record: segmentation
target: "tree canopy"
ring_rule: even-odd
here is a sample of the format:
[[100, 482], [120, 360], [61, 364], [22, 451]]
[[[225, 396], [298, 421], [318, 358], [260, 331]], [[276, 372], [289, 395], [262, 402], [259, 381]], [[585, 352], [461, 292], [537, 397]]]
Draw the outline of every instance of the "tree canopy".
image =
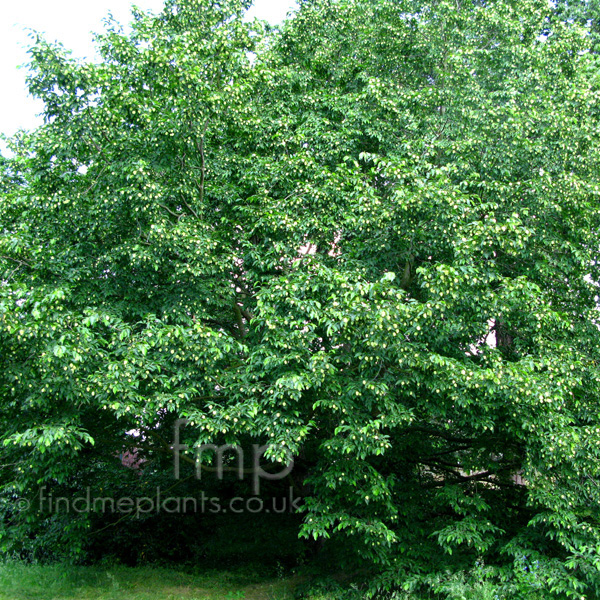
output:
[[[361, 593], [383, 597], [430, 589], [443, 593], [460, 572], [498, 584], [508, 597], [596, 597], [600, 592], [600, 426], [597, 295], [600, 211], [599, 96], [598, 63], [587, 31], [544, 1], [305, 0], [280, 29], [243, 20], [248, 1], [168, 0], [160, 15], [136, 12], [129, 34], [113, 23], [96, 38], [101, 61], [81, 62], [40, 38], [31, 49], [30, 93], [44, 101], [45, 125], [12, 140], [13, 155], [0, 163], [0, 446], [4, 551], [35, 552], [35, 537], [83, 556], [98, 522], [93, 515], [45, 515], [34, 507], [40, 485], [64, 494], [94, 484], [120, 488], [123, 472], [106, 467], [114, 455], [133, 445], [167, 479], [173, 422], [184, 417], [190, 424], [181, 432], [189, 443], [270, 444], [265, 457], [275, 462], [295, 456], [294, 481], [304, 500], [298, 534], [334, 545], [345, 540], [343, 561], [367, 567], [370, 583]], [[30, 511], [15, 512], [16, 496], [33, 500]]]

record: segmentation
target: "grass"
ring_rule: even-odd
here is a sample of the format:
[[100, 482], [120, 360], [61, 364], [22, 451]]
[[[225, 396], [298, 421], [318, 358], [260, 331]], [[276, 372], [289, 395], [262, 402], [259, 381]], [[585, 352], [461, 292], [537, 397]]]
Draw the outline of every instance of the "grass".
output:
[[113, 567], [77, 567], [26, 565], [16, 562], [0, 563], [0, 600], [292, 600], [295, 581], [291, 579], [280, 579], [266, 580], [249, 570], [208, 572], [200, 574], [191, 574], [171, 569], [145, 567], [141, 568]]

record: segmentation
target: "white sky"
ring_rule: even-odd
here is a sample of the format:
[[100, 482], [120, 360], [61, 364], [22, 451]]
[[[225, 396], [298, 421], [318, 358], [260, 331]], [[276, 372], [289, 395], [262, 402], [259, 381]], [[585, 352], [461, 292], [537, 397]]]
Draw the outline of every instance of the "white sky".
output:
[[[132, 3], [142, 9], [157, 12], [163, 7], [163, 0], [2, 0], [0, 14], [0, 133], [11, 135], [21, 128], [30, 129], [42, 121], [36, 116], [41, 110], [40, 106], [28, 96], [25, 85], [26, 68], [18, 68], [29, 60], [26, 50], [30, 43], [27, 29], [40, 32], [50, 41], [59, 41], [77, 57], [93, 57], [92, 33], [103, 30], [102, 20], [111, 12], [119, 22], [126, 24], [130, 19], [130, 7]], [[274, 23], [281, 23], [288, 11], [295, 7], [295, 0], [256, 0], [249, 14]]]

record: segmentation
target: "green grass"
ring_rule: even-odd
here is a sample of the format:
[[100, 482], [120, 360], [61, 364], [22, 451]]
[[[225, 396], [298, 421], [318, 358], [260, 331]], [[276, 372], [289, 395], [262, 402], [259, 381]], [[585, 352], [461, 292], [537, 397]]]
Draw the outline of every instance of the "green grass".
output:
[[0, 600], [293, 600], [292, 590], [296, 582], [292, 579], [279, 579], [267, 580], [249, 570], [230, 572], [214, 572], [199, 574], [191, 574], [171, 569], [146, 567], [142, 568], [112, 567], [74, 567], [26, 565], [16, 562], [0, 563]]

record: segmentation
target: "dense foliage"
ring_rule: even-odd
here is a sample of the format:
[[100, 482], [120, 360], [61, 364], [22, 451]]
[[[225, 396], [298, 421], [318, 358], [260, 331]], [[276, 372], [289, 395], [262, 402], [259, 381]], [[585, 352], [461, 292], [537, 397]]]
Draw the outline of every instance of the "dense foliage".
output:
[[600, 0], [558, 0], [555, 4], [555, 9], [558, 15], [569, 23], [579, 24], [587, 29], [588, 42], [589, 50], [596, 53], [600, 50]]
[[[115, 491], [140, 485], [139, 477], [116, 466], [113, 457], [132, 445], [147, 462], [143, 478], [172, 481], [169, 447], [176, 418], [191, 421], [181, 433], [188, 443], [271, 443], [266, 457], [277, 463], [294, 454], [293, 482], [304, 498], [300, 535], [326, 541], [342, 564], [368, 568], [370, 584], [362, 593], [402, 594], [431, 588], [447, 595], [460, 580], [484, 579], [508, 597], [596, 597], [600, 592], [600, 426], [597, 304], [600, 185], [598, 63], [587, 31], [542, 1], [305, 0], [279, 31], [242, 20], [248, 1], [169, 0], [160, 16], [136, 13], [130, 34], [113, 25], [97, 39], [102, 61], [82, 64], [40, 39], [32, 49], [31, 92], [45, 102], [46, 125], [12, 140], [13, 157], [2, 161], [0, 217], [0, 423], [5, 551], [35, 552], [40, 540], [53, 551], [85, 555], [100, 524], [94, 514], [46, 515], [34, 507], [40, 485], [63, 495], [96, 486]], [[33, 501], [31, 511], [16, 512], [16, 496]]]

